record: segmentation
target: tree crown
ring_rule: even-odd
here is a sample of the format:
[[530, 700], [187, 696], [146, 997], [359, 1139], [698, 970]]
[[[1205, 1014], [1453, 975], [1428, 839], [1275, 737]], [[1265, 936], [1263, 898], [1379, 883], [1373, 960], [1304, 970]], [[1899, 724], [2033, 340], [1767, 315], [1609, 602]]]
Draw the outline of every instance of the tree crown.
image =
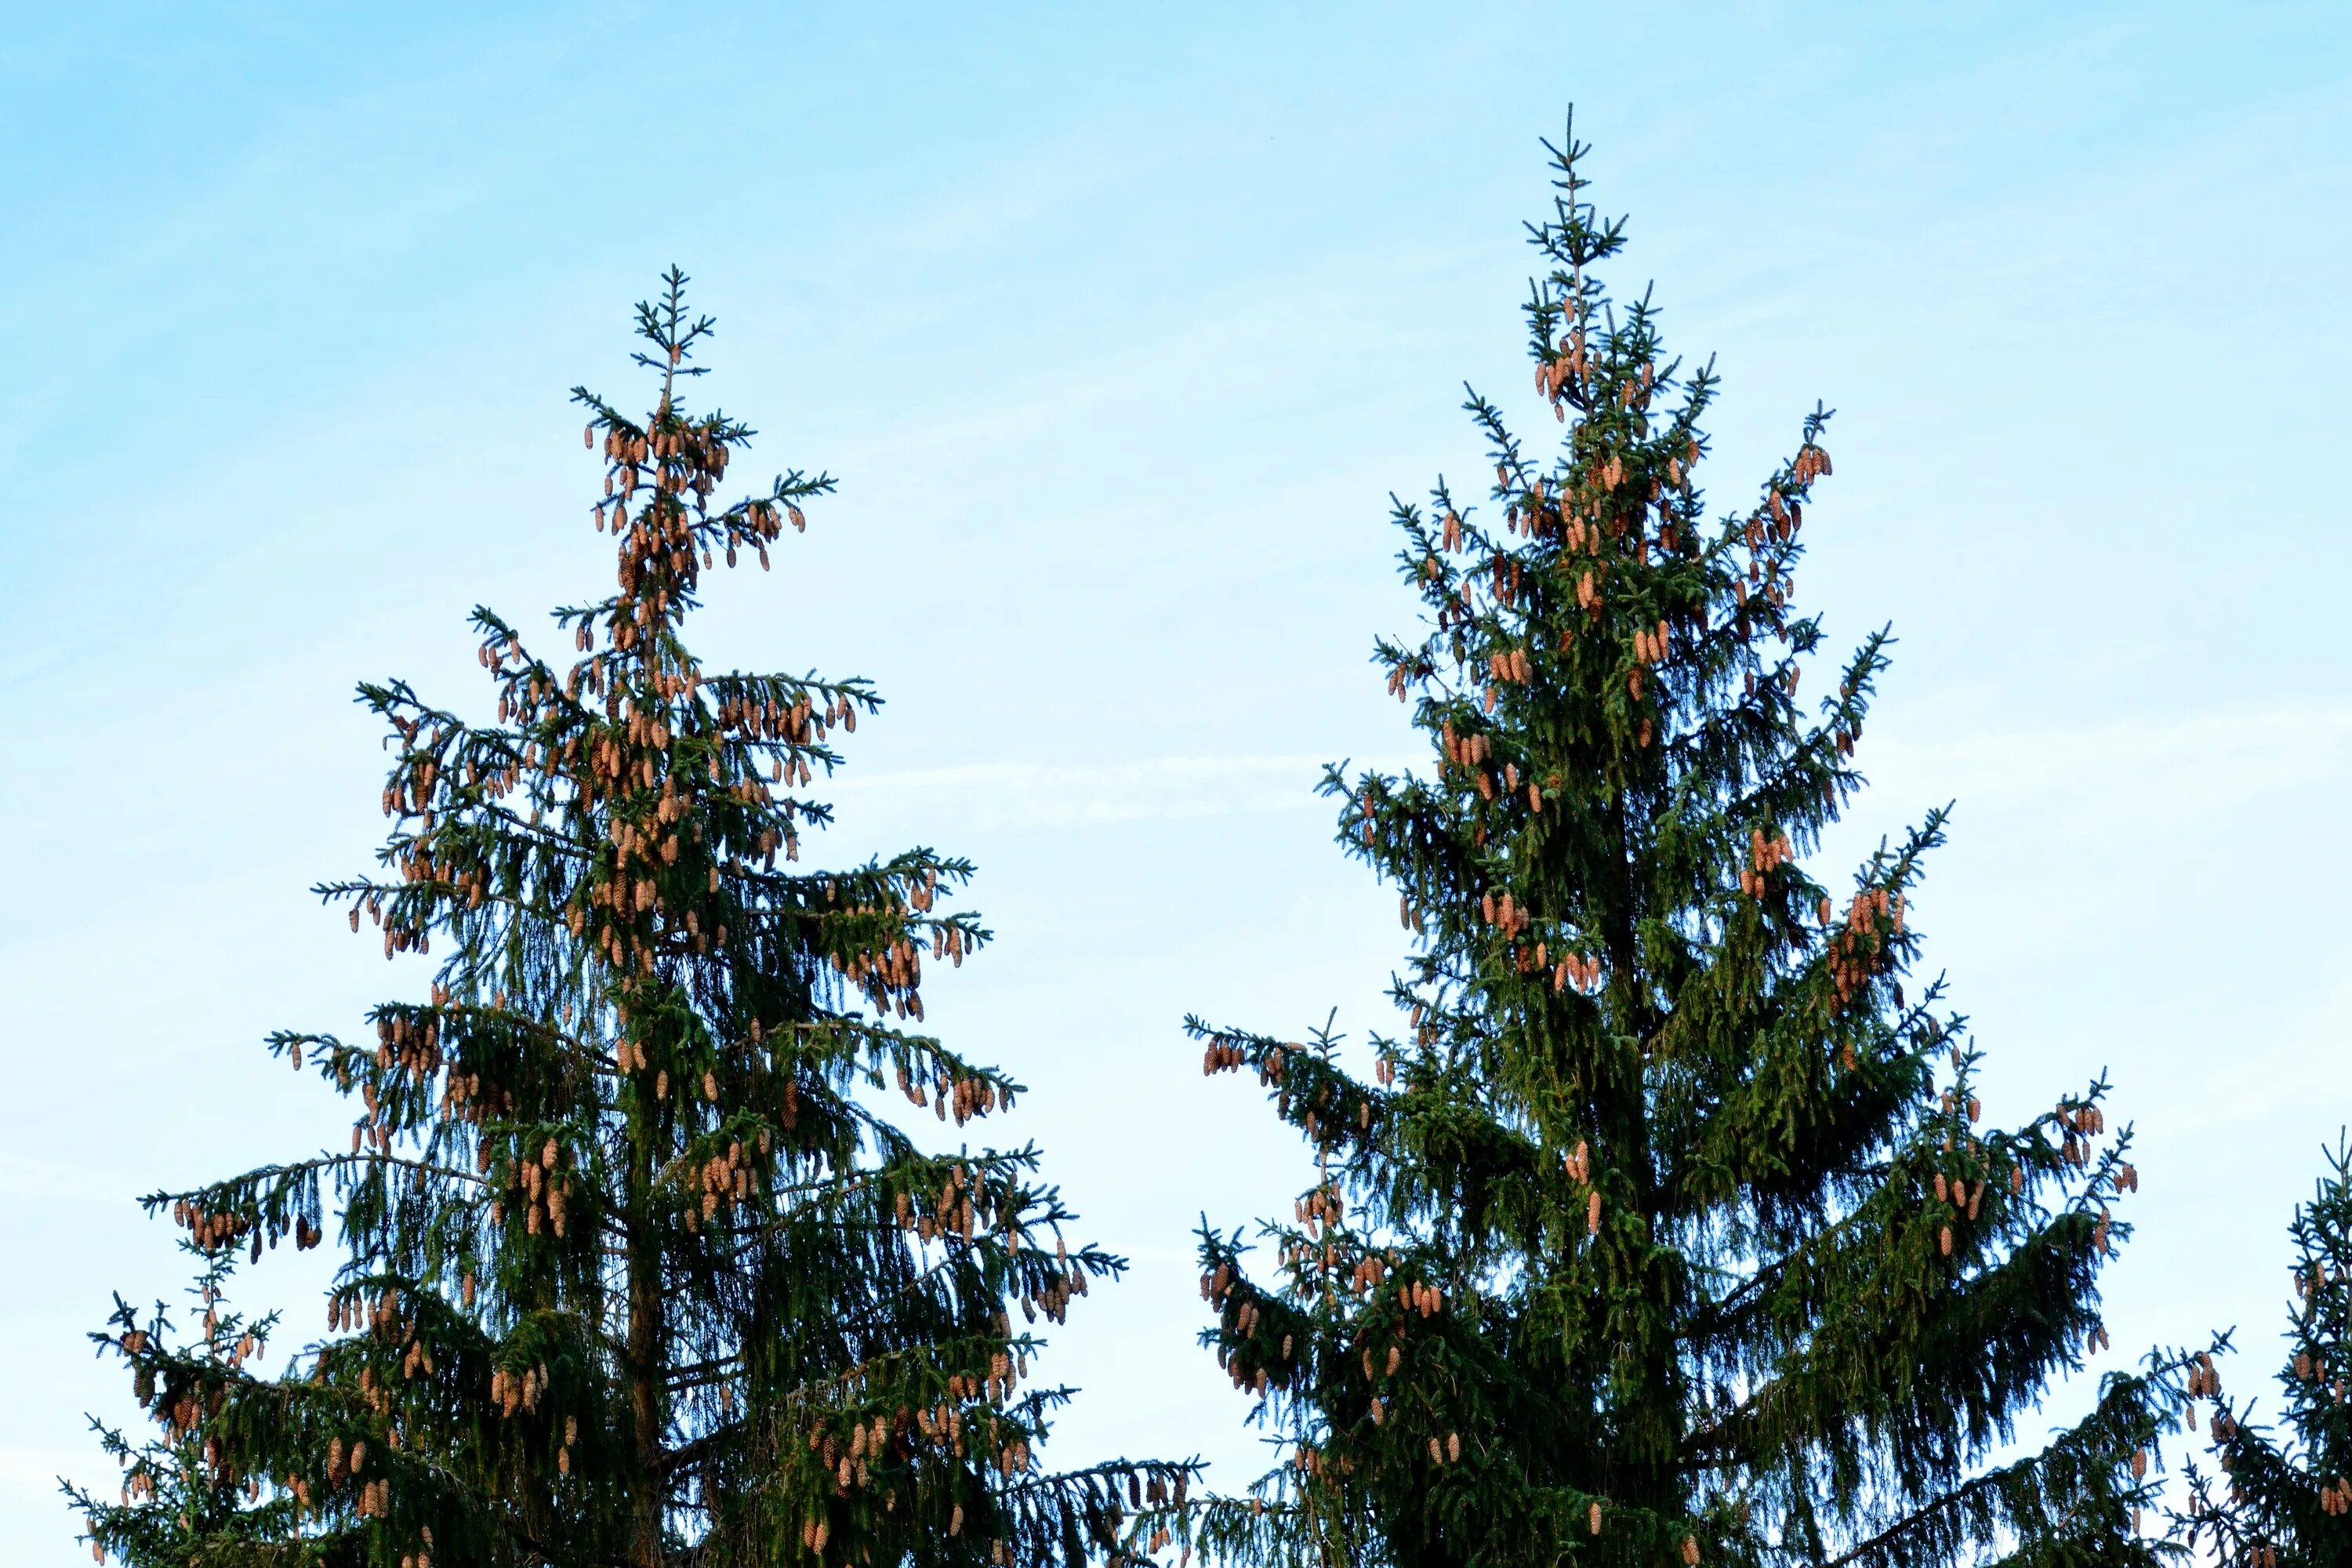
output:
[[[1066, 1563], [1125, 1550], [1125, 1509], [1181, 1495], [1187, 1467], [1124, 1461], [1055, 1475], [1034, 1451], [1066, 1390], [1028, 1386], [1034, 1324], [1123, 1264], [1065, 1234], [1071, 1216], [1030, 1148], [928, 1150], [870, 1097], [887, 1085], [956, 1126], [1013, 1106], [1020, 1086], [919, 1032], [925, 960], [959, 963], [988, 940], [975, 915], [944, 907], [971, 867], [923, 847], [823, 872], [795, 864], [830, 809], [806, 793], [878, 699], [866, 681], [707, 670], [682, 637], [705, 571], [772, 548], [834, 480], [794, 468], [731, 504], [714, 498], [750, 427], [678, 402], [713, 322], [687, 311], [682, 273], [636, 315], [656, 398], [642, 418], [575, 388], [605, 472], [593, 522], [617, 542], [616, 591], [553, 614], [577, 658], [559, 667], [487, 607], [474, 614], [497, 722], [475, 724], [395, 680], [360, 688], [393, 734], [383, 873], [320, 885], [320, 897], [380, 927], [387, 957], [445, 945], [425, 1000], [375, 1008], [372, 1041], [288, 1031], [269, 1047], [361, 1104], [349, 1148], [145, 1200], [180, 1223], [207, 1267], [205, 1334], [187, 1343], [121, 1303], [100, 1348], [127, 1361], [163, 1434], [143, 1450], [105, 1435], [131, 1474], [121, 1506], [76, 1494], [96, 1544], [134, 1561], [454, 1562]], [[269, 1326], [224, 1352], [215, 1300], [235, 1252], [320, 1242], [332, 1215], [344, 1253], [328, 1304], [329, 1331], [270, 1380], [250, 1369]]]

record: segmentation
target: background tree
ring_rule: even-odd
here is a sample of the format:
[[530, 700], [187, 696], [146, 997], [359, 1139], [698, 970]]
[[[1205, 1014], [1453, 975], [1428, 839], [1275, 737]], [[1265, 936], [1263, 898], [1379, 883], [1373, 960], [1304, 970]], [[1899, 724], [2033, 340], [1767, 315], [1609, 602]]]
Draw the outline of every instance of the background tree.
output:
[[[105, 1437], [131, 1470], [121, 1503], [76, 1495], [95, 1546], [137, 1563], [258, 1561], [377, 1564], [1073, 1563], [1117, 1547], [1126, 1509], [1182, 1492], [1183, 1468], [1127, 1462], [1047, 1475], [1034, 1450], [1064, 1391], [1027, 1387], [1036, 1316], [1054, 1320], [1119, 1260], [1064, 1238], [1069, 1215], [1029, 1150], [927, 1152], [866, 1098], [891, 1079], [911, 1105], [958, 1125], [1013, 1105], [1018, 1086], [915, 1032], [925, 959], [959, 963], [987, 939], [975, 916], [944, 907], [971, 868], [922, 848], [831, 872], [793, 864], [828, 811], [804, 793], [877, 699], [865, 682], [706, 671], [680, 637], [706, 569], [769, 549], [833, 481], [795, 469], [731, 506], [712, 500], [749, 427], [676, 402], [711, 322], [688, 318], [676, 271], [636, 321], [659, 395], [641, 421], [578, 389], [605, 473], [593, 520], [618, 542], [618, 592], [554, 615], [579, 655], [566, 668], [535, 655], [499, 616], [476, 611], [497, 722], [474, 724], [397, 682], [360, 689], [394, 733], [384, 872], [318, 889], [381, 930], [386, 955], [444, 951], [427, 999], [377, 1007], [369, 1041], [283, 1033], [270, 1049], [362, 1104], [347, 1149], [145, 1201], [172, 1214], [209, 1264], [196, 1336], [119, 1304], [101, 1347], [126, 1361], [163, 1434], [142, 1449]], [[318, 1242], [331, 1223], [346, 1253], [327, 1303], [330, 1333], [271, 1379], [253, 1370], [269, 1329], [221, 1315], [219, 1285], [232, 1254]]]
[[2093, 1412], [2039, 1451], [1993, 1463], [2045, 1390], [2103, 1345], [2097, 1275], [2126, 1228], [2110, 1209], [2137, 1182], [2095, 1082], [2013, 1131], [1981, 1126], [1974, 1052], [1935, 984], [1905, 990], [1919, 942], [1906, 911], [1944, 814], [1872, 856], [1836, 895], [1804, 863], [1861, 781], [1850, 761], [1889, 641], [1877, 633], [1828, 676], [1816, 718], [1799, 706], [1800, 677], [1823, 636], [1791, 596], [1805, 509], [1831, 468], [1819, 409], [1751, 503], [1710, 522], [1697, 482], [1715, 375], [1666, 358], [1650, 299], [1612, 304], [1596, 274], [1624, 238], [1587, 203], [1573, 136], [1556, 151], [1553, 213], [1529, 231], [1546, 268], [1526, 308], [1537, 389], [1565, 432], [1547, 458], [1475, 392], [1467, 404], [1493, 458], [1490, 523], [1441, 482], [1426, 509], [1398, 502], [1402, 570], [1426, 606], [1424, 636], [1379, 644], [1377, 660], [1435, 753], [1428, 774], [1328, 773], [1344, 847], [1397, 889], [1413, 953], [1392, 987], [1411, 1036], [1375, 1039], [1370, 1076], [1352, 1075], [1329, 1033], [1302, 1044], [1190, 1020], [1209, 1072], [1250, 1068], [1314, 1148], [1317, 1180], [1268, 1237], [1273, 1271], [1251, 1275], [1240, 1235], [1202, 1229], [1203, 1290], [1220, 1315], [1205, 1338], [1286, 1447], [1251, 1500], [1212, 1503], [1191, 1521], [1213, 1550], [1260, 1563], [1862, 1563], [1900, 1568], [2004, 1555], [2015, 1563], [2146, 1562], [2157, 1550], [2135, 1535], [2158, 1421], [2179, 1394], [2179, 1358], [2103, 1380]]
[[2260, 1568], [2301, 1568], [2352, 1563], [2352, 1405], [2347, 1405], [2347, 1380], [2352, 1380], [2352, 1143], [2339, 1142], [2310, 1201], [2297, 1206], [2289, 1230], [2295, 1248], [2287, 1340], [2290, 1357], [2279, 1373], [2282, 1414], [2277, 1426], [2260, 1422], [2253, 1403], [2236, 1404], [2223, 1397], [2219, 1373], [2209, 1355], [2200, 1363], [2194, 1392], [2211, 1402], [2209, 1433], [2220, 1475], [2187, 1465], [2187, 1500], [2175, 1520], [2188, 1547], [2204, 1546], [2213, 1561]]
[[[103, 1504], [85, 1489], [67, 1483], [62, 1489], [84, 1515], [107, 1514], [116, 1555], [132, 1563], [179, 1563], [226, 1560], [241, 1553], [267, 1558], [267, 1547], [299, 1530], [298, 1504], [290, 1495], [263, 1498], [258, 1488], [236, 1479], [217, 1459], [219, 1448], [194, 1411], [166, 1412], [156, 1433], [136, 1444], [119, 1428], [91, 1418], [100, 1446], [125, 1471], [119, 1505]], [[241, 1377], [245, 1363], [261, 1354], [278, 1323], [274, 1314], [251, 1321], [226, 1304], [224, 1289], [236, 1261], [228, 1252], [183, 1238], [183, 1247], [196, 1256], [196, 1273], [189, 1290], [201, 1326], [177, 1347], [180, 1358], [205, 1366], [205, 1376], [184, 1381], [184, 1400], [203, 1387], [221, 1385]], [[170, 1333], [169, 1321], [160, 1303], [146, 1327], [139, 1327], [117, 1301], [121, 1343], [137, 1352]], [[159, 1382], [152, 1369], [134, 1374], [142, 1405], [153, 1406]], [[106, 1550], [93, 1534], [93, 1556], [102, 1561]], [[112, 1347], [115, 1337], [100, 1335], [101, 1343]]]

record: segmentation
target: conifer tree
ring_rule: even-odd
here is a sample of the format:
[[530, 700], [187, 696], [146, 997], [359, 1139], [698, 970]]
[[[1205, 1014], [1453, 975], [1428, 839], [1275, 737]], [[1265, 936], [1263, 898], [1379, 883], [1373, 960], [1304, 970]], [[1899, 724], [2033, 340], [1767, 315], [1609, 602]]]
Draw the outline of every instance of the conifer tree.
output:
[[[927, 1148], [886, 1111], [887, 1087], [956, 1128], [1013, 1105], [1018, 1085], [919, 1033], [925, 961], [960, 963], [988, 934], [948, 902], [971, 868], [924, 848], [826, 872], [796, 864], [829, 809], [808, 793], [878, 698], [865, 681], [707, 670], [682, 640], [705, 571], [770, 552], [832, 479], [794, 468], [733, 505], [713, 499], [751, 428], [680, 404], [711, 321], [689, 318], [677, 271], [635, 321], [657, 395], [642, 419], [576, 388], [604, 475], [593, 518], [618, 544], [617, 591], [553, 615], [577, 658], [551, 661], [490, 610], [475, 612], [496, 722], [473, 722], [396, 680], [360, 689], [393, 732], [383, 872], [319, 888], [396, 953], [439, 954], [428, 997], [376, 1007], [368, 1039], [285, 1032], [269, 1049], [359, 1104], [347, 1148], [144, 1200], [182, 1225], [205, 1264], [194, 1331], [121, 1303], [100, 1347], [125, 1362], [161, 1433], [147, 1443], [103, 1433], [128, 1472], [121, 1502], [75, 1494], [95, 1549], [136, 1564], [255, 1562], [417, 1568], [514, 1564], [1042, 1564], [1120, 1554], [1129, 1510], [1182, 1495], [1186, 1468], [1139, 1461], [1049, 1474], [1035, 1449], [1066, 1391], [1029, 1385], [1033, 1329], [1123, 1264], [1077, 1241], [1033, 1149]], [[332, 1231], [342, 1250], [321, 1338], [263, 1375], [274, 1319], [247, 1325], [223, 1300], [229, 1266], [284, 1242], [315, 1247]]]
[[2352, 1563], [2352, 1144], [2340, 1141], [2310, 1201], [2298, 1205], [2289, 1229], [2295, 1251], [2287, 1340], [2290, 1357], [2278, 1374], [2282, 1394], [2278, 1426], [2261, 1421], [2254, 1405], [2226, 1400], [2211, 1356], [2202, 1357], [2192, 1377], [2192, 1392], [2212, 1405], [2207, 1429], [2220, 1474], [2187, 1465], [2187, 1499], [2175, 1521], [2189, 1549], [2203, 1546], [2209, 1561], [2253, 1568], [2307, 1568]]
[[2002, 1455], [2049, 1385], [2103, 1347], [2098, 1272], [2128, 1227], [2111, 1210], [2136, 1184], [2126, 1131], [2107, 1131], [2103, 1079], [2013, 1130], [1982, 1124], [1976, 1050], [1936, 984], [1906, 984], [1920, 943], [1906, 910], [1944, 813], [1874, 853], [1834, 892], [1807, 859], [1862, 781], [1850, 762], [1890, 639], [1880, 631], [1825, 676], [1818, 717], [1798, 697], [1824, 635], [1793, 598], [1804, 513], [1831, 469], [1821, 409], [1751, 500], [1710, 521], [1699, 485], [1715, 374], [1667, 357], [1650, 298], [1612, 302], [1599, 276], [1625, 237], [1589, 204], [1573, 134], [1555, 150], [1553, 212], [1528, 230], [1543, 263], [1525, 310], [1537, 390], [1563, 436], [1548, 456], [1474, 391], [1466, 405], [1495, 466], [1486, 508], [1439, 483], [1427, 507], [1396, 502], [1401, 568], [1426, 612], [1422, 636], [1379, 642], [1376, 659], [1433, 752], [1424, 773], [1327, 773], [1345, 849], [1396, 888], [1412, 952], [1392, 989], [1410, 1033], [1371, 1039], [1368, 1072], [1326, 1031], [1302, 1043], [1188, 1019], [1210, 1072], [1249, 1069], [1312, 1147], [1317, 1173], [1255, 1273], [1240, 1231], [1202, 1230], [1202, 1290], [1219, 1316], [1204, 1337], [1286, 1455], [1247, 1500], [1204, 1500], [1184, 1521], [1212, 1551], [1260, 1565], [1811, 1563], [1911, 1568], [1964, 1561], [2140, 1563], [2158, 1550], [2137, 1533], [2158, 1421], [2180, 1395], [2179, 1357], [2104, 1379], [2093, 1412], [2034, 1453]]

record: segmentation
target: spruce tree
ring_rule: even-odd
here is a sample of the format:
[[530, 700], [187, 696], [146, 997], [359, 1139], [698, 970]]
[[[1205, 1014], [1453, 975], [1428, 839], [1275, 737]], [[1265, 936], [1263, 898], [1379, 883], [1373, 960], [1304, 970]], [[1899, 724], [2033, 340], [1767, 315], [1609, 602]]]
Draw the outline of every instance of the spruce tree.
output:
[[[2091, 1414], [2034, 1452], [2003, 1454], [2050, 1385], [2104, 1345], [2097, 1279], [2127, 1227], [2112, 1208], [2137, 1183], [2101, 1079], [2012, 1130], [1982, 1123], [1976, 1049], [1936, 984], [1907, 980], [1920, 946], [1907, 910], [1945, 814], [1882, 846], [1834, 892], [1808, 859], [1862, 782], [1851, 760], [1890, 640], [1883, 630], [1822, 675], [1822, 627], [1793, 598], [1805, 512], [1831, 468], [1820, 408], [1752, 500], [1710, 521], [1699, 486], [1716, 375], [1666, 356], [1652, 300], [1612, 301], [1599, 275], [1625, 240], [1589, 203], [1573, 134], [1553, 149], [1553, 211], [1528, 229], [1543, 268], [1525, 308], [1537, 391], [1563, 434], [1548, 455], [1474, 390], [1465, 404], [1494, 464], [1486, 508], [1439, 483], [1426, 506], [1394, 502], [1402, 574], [1423, 601], [1423, 633], [1378, 644], [1376, 662], [1433, 752], [1425, 773], [1328, 772], [1344, 848], [1397, 890], [1411, 952], [1392, 987], [1409, 1030], [1351, 1058], [1328, 1031], [1302, 1042], [1188, 1019], [1210, 1072], [1249, 1069], [1312, 1147], [1316, 1174], [1255, 1273], [1241, 1231], [1202, 1230], [1202, 1290], [1219, 1316], [1204, 1335], [1286, 1456], [1248, 1498], [1206, 1502], [1186, 1521], [1212, 1550], [1255, 1564], [1845, 1563], [1906, 1568], [1967, 1561], [2141, 1563], [2157, 1551], [2137, 1532], [2157, 1424], [2180, 1393], [2178, 1357], [2103, 1381]], [[1808, 714], [1800, 674], [1831, 689]]]
[[[988, 939], [975, 915], [949, 907], [971, 866], [922, 847], [826, 872], [797, 864], [829, 809], [809, 793], [878, 698], [866, 681], [707, 670], [682, 640], [705, 571], [771, 551], [833, 480], [794, 468], [732, 505], [713, 499], [751, 429], [680, 403], [712, 322], [689, 317], [677, 271], [635, 320], [655, 405], [642, 418], [576, 388], [604, 480], [593, 518], [618, 544], [617, 591], [553, 614], [575, 657], [551, 661], [490, 610], [475, 612], [496, 721], [474, 722], [397, 681], [360, 688], [392, 732], [383, 872], [319, 888], [394, 954], [437, 954], [428, 996], [374, 1008], [370, 1038], [285, 1032], [268, 1048], [359, 1105], [348, 1147], [144, 1201], [182, 1225], [205, 1264], [194, 1328], [121, 1302], [100, 1347], [126, 1363], [160, 1432], [143, 1443], [101, 1428], [127, 1473], [121, 1502], [75, 1493], [95, 1549], [137, 1564], [246, 1562], [373, 1564], [1069, 1564], [1120, 1552], [1131, 1509], [1182, 1494], [1185, 1468], [1125, 1461], [1049, 1474], [1035, 1449], [1066, 1391], [1029, 1384], [1034, 1325], [1123, 1264], [1064, 1235], [1071, 1217], [1029, 1149], [928, 1148], [900, 1121], [921, 1110], [957, 1127], [1013, 1106], [1020, 1086], [919, 1032], [925, 962], [959, 963]], [[322, 1338], [264, 1375], [275, 1319], [247, 1324], [223, 1300], [228, 1268], [282, 1243], [315, 1247], [331, 1232], [341, 1248]]]
[[2340, 1142], [2310, 1200], [2297, 1206], [2289, 1229], [2295, 1253], [2287, 1339], [2288, 1359], [2278, 1373], [2281, 1395], [2277, 1426], [2260, 1419], [2256, 1405], [2225, 1399], [2212, 1358], [2200, 1358], [2191, 1391], [2211, 1404], [2208, 1430], [2219, 1475], [2187, 1465], [2187, 1498], [2175, 1521], [2188, 1548], [2204, 1547], [2207, 1560], [2254, 1568], [2312, 1568], [2352, 1563], [2352, 1144]]

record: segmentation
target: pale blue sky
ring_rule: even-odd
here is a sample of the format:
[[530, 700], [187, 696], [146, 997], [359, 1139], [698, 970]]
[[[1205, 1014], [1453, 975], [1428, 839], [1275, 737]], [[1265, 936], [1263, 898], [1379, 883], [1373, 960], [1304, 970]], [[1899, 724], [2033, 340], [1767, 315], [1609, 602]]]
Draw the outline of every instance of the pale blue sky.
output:
[[[128, 1196], [334, 1139], [340, 1110], [263, 1066], [269, 1026], [350, 1027], [368, 1000], [415, 988], [303, 890], [369, 856], [383, 761], [349, 688], [387, 672], [478, 705], [465, 609], [484, 600], [521, 623], [605, 578], [570, 385], [628, 396], [626, 309], [676, 259], [722, 325], [709, 389], [767, 434], [751, 468], [826, 467], [844, 482], [770, 575], [724, 582], [705, 621], [712, 657], [875, 676], [892, 702], [855, 741], [835, 854], [918, 838], [973, 855], [998, 946], [928, 994], [933, 1024], [1036, 1086], [1005, 1136], [1035, 1135], [1097, 1236], [1138, 1261], [1131, 1283], [1086, 1302], [1046, 1366], [1086, 1387], [1055, 1452], [1201, 1450], [1238, 1484], [1255, 1439], [1203, 1352], [1186, 1229], [1284, 1208], [1306, 1169], [1243, 1087], [1204, 1083], [1176, 1024], [1187, 1009], [1276, 1030], [1381, 1024], [1394, 906], [1332, 849], [1315, 763], [1402, 754], [1407, 739], [1364, 656], [1410, 609], [1391, 576], [1384, 498], [1483, 467], [1457, 404], [1466, 377], [1535, 421], [1517, 313], [1528, 265], [1517, 225], [1545, 196], [1538, 146], [1574, 100], [1604, 204], [1633, 216], [1623, 289], [1654, 279], [1673, 342], [1725, 374], [1713, 493], [1743, 495], [1817, 396], [1840, 409], [1802, 591], [1842, 640], [1891, 619], [1903, 641], [1860, 760], [1876, 782], [1840, 853], [1948, 798], [1959, 808], [1919, 919], [1992, 1059], [1993, 1114], [2025, 1115], [2105, 1065], [2142, 1134], [2141, 1235], [2111, 1275], [2115, 1352], [2241, 1323], [2242, 1389], [2266, 1374], [2286, 1280], [2283, 1224], [2352, 1105], [2343, 796], [2352, 779], [2352, 665], [2336, 620], [2347, 566], [2345, 263], [2352, 229], [2352, 15], [2341, 5], [801, 7], [53, 7], [11, 19], [0, 52], [0, 542], [16, 587], [1, 656], [0, 1258], [0, 1561], [77, 1561], [52, 1477], [102, 1472], [79, 1413], [128, 1407], [81, 1343], [112, 1289], [175, 1289], [181, 1261]], [[254, 1285], [315, 1321], [302, 1279], [265, 1268]]]

